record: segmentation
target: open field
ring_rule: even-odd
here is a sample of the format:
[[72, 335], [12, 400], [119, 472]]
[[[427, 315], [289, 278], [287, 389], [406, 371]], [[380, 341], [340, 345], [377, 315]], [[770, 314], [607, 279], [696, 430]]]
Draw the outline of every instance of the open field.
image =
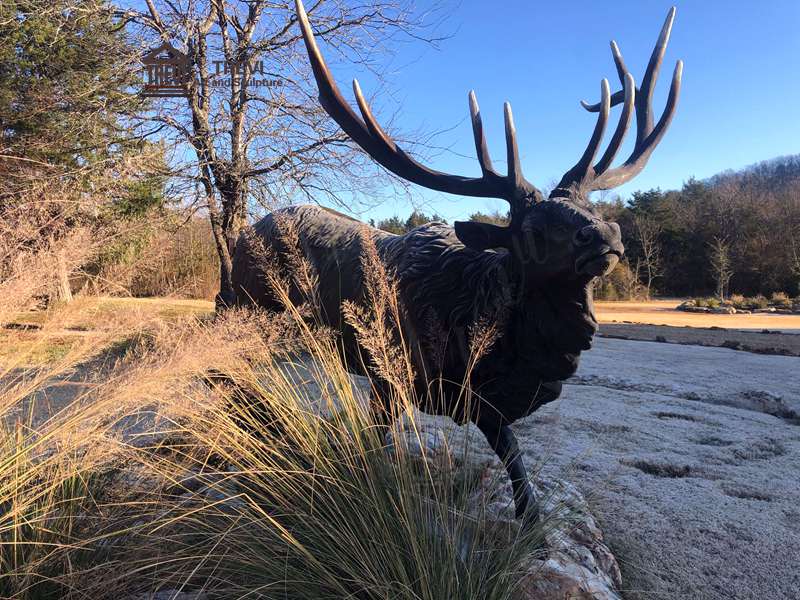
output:
[[766, 329], [791, 333], [800, 333], [800, 315], [764, 314], [766, 313], [729, 315], [719, 314], [691, 313], [674, 310], [680, 303], [682, 299], [669, 299], [665, 300], [611, 302], [596, 302], [596, 309], [600, 323], [627, 323], [702, 328], [718, 327], [727, 329], [758, 330]]
[[46, 311], [23, 313], [4, 329], [0, 331], [0, 365], [12, 362], [15, 367], [39, 366], [51, 363], [67, 355], [71, 349], [94, 340], [107, 344], [117, 342], [123, 344], [131, 332], [140, 327], [161, 322], [173, 322], [188, 318], [213, 314], [214, 304], [208, 301], [165, 298], [142, 298], [88, 297], [75, 300], [67, 307], [61, 309], [55, 317]]
[[681, 300], [655, 300], [647, 302], [597, 302], [596, 312], [600, 324], [600, 335], [606, 337], [705, 346], [723, 347], [765, 354], [800, 356], [800, 315], [766, 314], [743, 314], [727, 315], [691, 313], [674, 310]]

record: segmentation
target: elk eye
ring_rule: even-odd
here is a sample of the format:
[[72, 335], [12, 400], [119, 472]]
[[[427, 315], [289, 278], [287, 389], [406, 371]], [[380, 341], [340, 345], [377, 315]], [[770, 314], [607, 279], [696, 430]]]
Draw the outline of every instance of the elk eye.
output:
[[579, 246], [587, 245], [593, 238], [591, 229], [588, 227], [577, 230], [574, 236], [574, 243]]

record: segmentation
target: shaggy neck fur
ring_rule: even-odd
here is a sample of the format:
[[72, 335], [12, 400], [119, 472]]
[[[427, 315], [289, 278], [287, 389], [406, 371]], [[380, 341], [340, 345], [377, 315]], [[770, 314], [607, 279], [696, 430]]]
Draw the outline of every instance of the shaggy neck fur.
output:
[[[499, 336], [490, 353], [500, 360], [486, 360], [509, 369], [522, 369], [546, 381], [566, 379], [575, 372], [579, 352], [588, 349], [597, 327], [592, 308], [590, 280], [565, 283], [530, 282], [525, 280], [522, 268], [507, 251], [476, 251], [465, 247], [456, 239], [452, 229], [442, 224], [433, 223], [416, 229], [405, 236], [385, 238], [378, 243], [399, 267], [397, 273], [405, 303], [420, 314], [435, 314], [437, 321], [444, 330], [462, 338], [469, 328], [483, 321], [500, 325]], [[429, 330], [429, 324], [421, 323], [418, 328]]]

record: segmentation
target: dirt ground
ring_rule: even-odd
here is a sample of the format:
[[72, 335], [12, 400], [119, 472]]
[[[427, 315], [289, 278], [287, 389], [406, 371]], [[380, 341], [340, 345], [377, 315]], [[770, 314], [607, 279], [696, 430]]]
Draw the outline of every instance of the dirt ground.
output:
[[646, 302], [598, 302], [596, 306], [597, 317], [601, 325], [599, 334], [603, 337], [705, 346], [723, 347], [765, 354], [800, 356], [800, 315], [763, 314], [721, 315], [715, 314], [687, 313], [674, 310], [681, 300], [657, 300]]
[[[46, 311], [26, 312], [0, 330], [0, 395], [15, 397], [14, 388], [31, 388], [31, 395], [12, 410], [5, 411], [2, 420], [10, 424], [19, 419], [34, 427], [84, 396], [87, 392], [107, 379], [117, 360], [142, 332], [165, 323], [213, 315], [214, 302], [169, 298], [127, 298], [93, 297], [78, 298], [54, 315]], [[36, 381], [36, 373], [40, 369], [49, 374], [47, 381], [27, 385], [26, 380]]]
[[800, 315], [767, 314], [767, 313], [729, 315], [721, 314], [691, 313], [674, 310], [684, 299], [666, 299], [643, 302], [596, 302], [596, 309], [601, 323], [632, 323], [703, 328], [716, 327], [729, 329], [750, 330], [777, 330], [789, 333], [800, 333]]

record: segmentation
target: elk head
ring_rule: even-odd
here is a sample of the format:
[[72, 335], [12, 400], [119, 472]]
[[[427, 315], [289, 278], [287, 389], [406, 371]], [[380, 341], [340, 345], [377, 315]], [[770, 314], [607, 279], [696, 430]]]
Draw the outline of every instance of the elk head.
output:
[[[610, 46], [623, 89], [611, 95], [607, 79], [601, 81], [601, 101], [594, 105], [581, 102], [586, 110], [598, 113], [596, 126], [586, 149], [577, 164], [567, 171], [547, 200], [522, 174], [511, 107], [507, 102], [504, 107], [508, 171], [504, 177], [496, 171], [488, 154], [479, 107], [474, 92], [469, 92], [469, 104], [477, 156], [482, 175], [475, 178], [446, 174], [424, 166], [398, 147], [375, 120], [356, 79], [352, 86], [362, 117], [357, 115], [341, 95], [318, 48], [301, 0], [295, 0], [298, 16], [323, 107], [350, 137], [374, 159], [391, 172], [411, 182], [439, 191], [466, 196], [501, 198], [510, 204], [510, 225], [506, 227], [474, 222], [458, 222], [454, 224], [456, 236], [466, 247], [479, 251], [504, 248], [510, 252], [528, 280], [587, 281], [612, 272], [624, 251], [617, 223], [603, 221], [592, 209], [587, 197], [591, 191], [612, 189], [628, 181], [641, 171], [668, 128], [676, 108], [681, 84], [682, 62], [676, 64], [665, 110], [655, 126], [652, 111], [652, 95], [668, 41], [675, 13], [674, 6], [669, 12], [649, 62], [640, 88], [636, 88], [633, 77], [626, 68], [616, 43], [612, 41]], [[617, 168], [610, 168], [628, 131], [635, 108], [637, 131], [635, 146], [629, 158]], [[607, 148], [598, 162], [594, 163], [607, 126], [611, 107], [622, 103], [619, 121]]]

